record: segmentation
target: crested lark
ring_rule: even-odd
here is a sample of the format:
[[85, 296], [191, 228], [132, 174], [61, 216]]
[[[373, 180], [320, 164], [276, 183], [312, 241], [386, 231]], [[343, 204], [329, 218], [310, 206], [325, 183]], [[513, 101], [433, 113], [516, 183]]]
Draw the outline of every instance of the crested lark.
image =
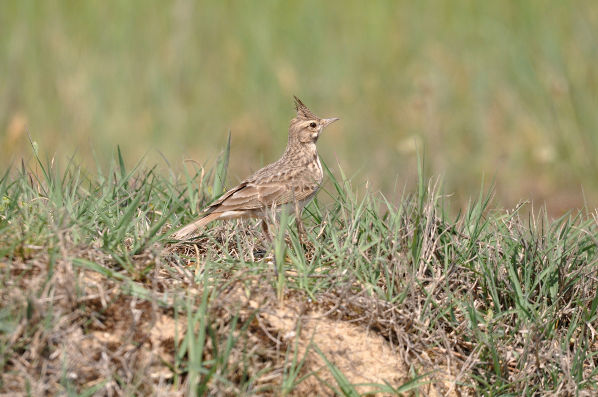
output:
[[294, 96], [297, 115], [291, 121], [289, 129], [288, 143], [285, 151], [279, 160], [261, 169], [224, 194], [220, 198], [205, 209], [204, 214], [201, 218], [185, 226], [172, 235], [175, 239], [185, 239], [210, 222], [219, 219], [250, 218], [261, 218], [266, 232], [267, 228], [266, 223], [269, 211], [273, 212], [283, 207], [290, 207], [299, 213], [303, 208], [316, 194], [323, 180], [323, 173], [316, 147], [316, 143], [323, 128], [339, 119], [333, 118], [322, 119], [313, 114], [298, 98]]

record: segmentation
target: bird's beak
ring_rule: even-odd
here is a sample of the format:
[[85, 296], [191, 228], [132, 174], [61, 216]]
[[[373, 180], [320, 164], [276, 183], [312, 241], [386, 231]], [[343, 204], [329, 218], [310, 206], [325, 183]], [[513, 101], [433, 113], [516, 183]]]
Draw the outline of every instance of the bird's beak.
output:
[[338, 118], [328, 118], [326, 119], [322, 119], [322, 128], [323, 128], [338, 120], [341, 120]]

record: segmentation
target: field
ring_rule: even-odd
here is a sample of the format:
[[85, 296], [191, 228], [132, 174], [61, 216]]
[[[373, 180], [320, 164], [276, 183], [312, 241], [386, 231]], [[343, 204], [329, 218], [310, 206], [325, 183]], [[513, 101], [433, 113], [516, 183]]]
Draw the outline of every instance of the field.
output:
[[424, 395], [523, 394], [593, 395], [597, 388], [597, 213], [579, 212], [551, 221], [542, 209], [525, 216], [516, 211], [491, 210], [491, 195], [483, 193], [455, 218], [448, 215], [450, 203], [434, 184], [421, 179], [417, 192], [392, 203], [376, 192], [355, 192], [347, 179], [329, 174], [333, 188], [319, 194], [332, 200], [327, 207], [314, 202], [304, 211], [308, 237], [300, 242], [294, 222], [283, 216], [273, 243], [265, 242], [260, 228], [253, 222], [217, 222], [190, 244], [171, 244], [167, 230], [191, 219], [219, 191], [226, 172], [227, 150], [214, 169], [192, 168], [183, 175], [137, 166], [129, 169], [119, 151], [113, 166], [91, 179], [75, 163], [62, 170], [40, 160], [34, 172], [23, 168], [4, 175], [0, 182], [0, 239], [1, 298], [0, 326], [0, 388], [4, 393], [90, 395], [303, 395], [307, 393], [354, 395], [366, 393], [398, 394], [418, 391]]
[[462, 208], [479, 189], [482, 179], [496, 186], [496, 204], [510, 209], [528, 199], [558, 217], [571, 209], [598, 206], [598, 65], [598, 8], [593, 0], [563, 1], [374, 1], [364, 7], [360, 1], [300, 1], [293, 5], [270, 0], [259, 3], [236, 1], [197, 2], [186, 0], [148, 4], [140, 0], [114, 0], [110, 8], [99, 2], [38, 1], [1, 1], [0, 17], [0, 168], [32, 158], [28, 135], [59, 162], [75, 154], [89, 168], [108, 164], [117, 144], [133, 164], [144, 156], [152, 163], [162, 162], [162, 154], [178, 173], [185, 158], [212, 164], [232, 132], [230, 179], [236, 181], [278, 157], [285, 144], [288, 123], [292, 114], [292, 95], [297, 95], [321, 117], [340, 117], [342, 121], [329, 130], [319, 149], [332, 166], [338, 164], [362, 186], [366, 182], [397, 200], [405, 186], [411, 191], [418, 185], [417, 154], [425, 156], [427, 173], [442, 177], [443, 188]]
[[[349, 0], [280, 2], [116, 0], [105, 2], [0, 1], [0, 395], [181, 395], [489, 395], [598, 395], [598, 67], [598, 8], [593, 1], [374, 1], [365, 3]], [[318, 116], [342, 118], [324, 132], [317, 145], [326, 169], [324, 187], [301, 216], [308, 233], [301, 238], [293, 216], [281, 218], [273, 242], [267, 242], [257, 221], [214, 222], [192, 242], [181, 244], [169, 239], [171, 231], [196, 218], [203, 207], [252, 171], [279, 157], [286, 142], [293, 95], [299, 96]]]

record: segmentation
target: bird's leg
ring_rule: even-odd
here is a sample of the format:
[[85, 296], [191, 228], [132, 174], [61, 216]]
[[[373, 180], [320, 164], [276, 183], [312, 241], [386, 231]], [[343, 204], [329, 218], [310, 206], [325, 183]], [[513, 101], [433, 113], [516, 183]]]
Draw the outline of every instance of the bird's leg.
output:
[[299, 204], [297, 200], [295, 199], [294, 190], [293, 192], [293, 196], [295, 207], [295, 217], [298, 233], [299, 242], [301, 246], [305, 249], [306, 247], [304, 243], [303, 242], [303, 236], [307, 237], [307, 234], [301, 219], [301, 209], [299, 208]]
[[273, 264], [275, 277], [278, 278], [279, 273], [278, 272], [278, 263], [276, 251], [276, 244], [275, 239], [276, 235], [271, 234], [270, 230], [271, 230], [270, 226], [268, 221], [271, 220], [274, 225], [276, 220], [272, 212], [271, 214], [266, 214], [266, 215], [262, 220], [262, 227], [263, 231], [266, 236], [271, 248], [273, 255]]
[[263, 231], [268, 241], [271, 243], [273, 242], [272, 236], [271, 236], [268, 224], [266, 219], [264, 217], [261, 222]]

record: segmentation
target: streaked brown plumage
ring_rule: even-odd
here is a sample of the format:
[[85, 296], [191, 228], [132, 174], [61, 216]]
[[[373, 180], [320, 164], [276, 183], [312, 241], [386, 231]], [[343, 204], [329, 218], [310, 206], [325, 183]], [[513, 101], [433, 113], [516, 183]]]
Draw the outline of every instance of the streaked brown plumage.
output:
[[337, 118], [322, 119], [313, 114], [298, 98], [294, 96], [297, 115], [291, 121], [289, 129], [288, 143], [285, 151], [279, 160], [259, 170], [226, 193], [204, 210], [204, 216], [174, 233], [173, 237], [177, 239], [185, 239], [212, 221], [219, 219], [250, 218], [256, 218], [267, 219], [269, 210], [291, 205], [293, 210], [297, 207], [300, 211], [314, 196], [317, 192], [323, 179], [323, 173], [316, 147], [316, 143], [323, 128], [339, 119]]

